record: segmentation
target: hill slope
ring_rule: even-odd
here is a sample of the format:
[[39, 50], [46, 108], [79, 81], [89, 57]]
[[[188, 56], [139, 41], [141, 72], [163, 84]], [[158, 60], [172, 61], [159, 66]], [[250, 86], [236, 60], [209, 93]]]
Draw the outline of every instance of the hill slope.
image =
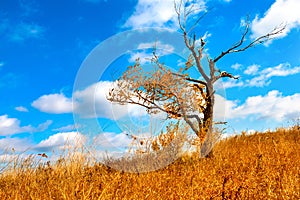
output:
[[195, 156], [185, 156], [163, 169], [153, 172], [139, 174], [131, 173], [123, 173], [98, 164], [91, 167], [86, 166], [82, 163], [76, 161], [72, 162], [60, 162], [52, 166], [48, 164], [35, 170], [25, 169], [14, 172], [2, 174], [0, 178], [0, 199], [300, 199], [300, 132], [297, 126], [290, 130], [278, 130], [273, 133], [259, 133], [249, 136], [241, 135], [222, 141], [215, 146], [211, 157], [200, 159]]

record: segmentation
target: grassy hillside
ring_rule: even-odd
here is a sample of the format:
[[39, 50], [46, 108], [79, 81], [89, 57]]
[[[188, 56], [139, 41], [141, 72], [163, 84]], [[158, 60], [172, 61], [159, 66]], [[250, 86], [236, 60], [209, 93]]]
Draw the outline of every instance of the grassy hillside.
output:
[[297, 126], [289, 130], [280, 129], [273, 133], [257, 133], [249, 136], [243, 135], [224, 140], [216, 145], [211, 155], [206, 158], [199, 159], [196, 155], [185, 156], [163, 169], [152, 172], [138, 174], [121, 172], [102, 165], [86, 166], [83, 161], [66, 159], [54, 164], [46, 164], [37, 168], [31, 169], [28, 163], [18, 167], [14, 170], [0, 175], [0, 199], [300, 199], [300, 132]]

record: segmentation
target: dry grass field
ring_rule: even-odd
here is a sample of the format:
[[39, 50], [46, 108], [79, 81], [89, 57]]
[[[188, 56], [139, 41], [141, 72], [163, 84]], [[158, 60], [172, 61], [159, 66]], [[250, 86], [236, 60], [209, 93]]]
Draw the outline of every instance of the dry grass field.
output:
[[300, 136], [299, 125], [289, 129], [279, 129], [275, 132], [257, 133], [250, 135], [244, 134], [223, 140], [214, 147], [212, 154], [205, 158], [199, 158], [195, 155], [185, 155], [163, 169], [145, 173], [128, 173], [115, 170], [101, 164], [87, 164], [84, 158], [77, 158], [70, 156], [54, 163], [35, 164], [30, 162], [31, 159], [24, 160], [11, 170], [4, 172], [0, 175], [0, 199], [96, 199], [300, 199]]

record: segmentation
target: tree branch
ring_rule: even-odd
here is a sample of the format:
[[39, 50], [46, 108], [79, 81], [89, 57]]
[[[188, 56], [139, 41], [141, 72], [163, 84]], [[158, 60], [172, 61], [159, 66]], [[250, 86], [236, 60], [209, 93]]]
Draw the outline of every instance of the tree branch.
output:
[[200, 130], [201, 129], [197, 129], [193, 123], [194, 122], [190, 121], [185, 111], [184, 107], [180, 104], [179, 104], [180, 106], [181, 111], [182, 109], [183, 114], [183, 118], [188, 125], [189, 125], [196, 135], [198, 135], [198, 134]]
[[[238, 42], [234, 45], [225, 51], [223, 52], [212, 61], [215, 63], [223, 57], [228, 54], [233, 53], [241, 52], [256, 45], [261, 44], [269, 40], [273, 39], [271, 37], [276, 35], [282, 33], [286, 26], [281, 27], [277, 28], [277, 27], [275, 28], [269, 33], [265, 35], [259, 37], [255, 39], [247, 45], [245, 47], [241, 47], [245, 41], [245, 38], [249, 31], [249, 27], [250, 25], [248, 21], [245, 27], [245, 30], [239, 42]], [[240, 47], [242, 48], [239, 48]]]
[[194, 79], [189, 77], [187, 77], [184, 75], [172, 72], [172, 75], [178, 76], [184, 78], [185, 80], [197, 83], [201, 84], [205, 86], [207, 85], [207, 83], [201, 80]]
[[217, 75], [213, 81], [213, 83], [217, 81], [218, 79], [226, 77], [238, 80], [240, 78], [238, 76], [234, 76], [231, 74], [225, 71], [219, 71], [220, 74], [218, 76]]

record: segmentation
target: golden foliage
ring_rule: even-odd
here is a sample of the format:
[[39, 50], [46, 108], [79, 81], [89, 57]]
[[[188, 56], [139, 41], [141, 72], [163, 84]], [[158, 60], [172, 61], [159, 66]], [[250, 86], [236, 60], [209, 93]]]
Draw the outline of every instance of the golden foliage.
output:
[[149, 69], [146, 67], [142, 67], [138, 58], [133, 66], [129, 66], [110, 91], [107, 98], [109, 101], [121, 104], [134, 104], [139, 105], [145, 108], [149, 114], [156, 114], [160, 112], [167, 114], [167, 118], [178, 119], [184, 119], [188, 125], [193, 126], [192, 130], [197, 134], [204, 124], [202, 114], [208, 105], [206, 86], [203, 82], [196, 80], [191, 81], [191, 79], [186, 71], [193, 65], [194, 61], [193, 57], [190, 55], [186, 63], [184, 68], [181, 68], [176, 71], [172, 71], [159, 61], [158, 57], [154, 54], [151, 60], [151, 65]]

